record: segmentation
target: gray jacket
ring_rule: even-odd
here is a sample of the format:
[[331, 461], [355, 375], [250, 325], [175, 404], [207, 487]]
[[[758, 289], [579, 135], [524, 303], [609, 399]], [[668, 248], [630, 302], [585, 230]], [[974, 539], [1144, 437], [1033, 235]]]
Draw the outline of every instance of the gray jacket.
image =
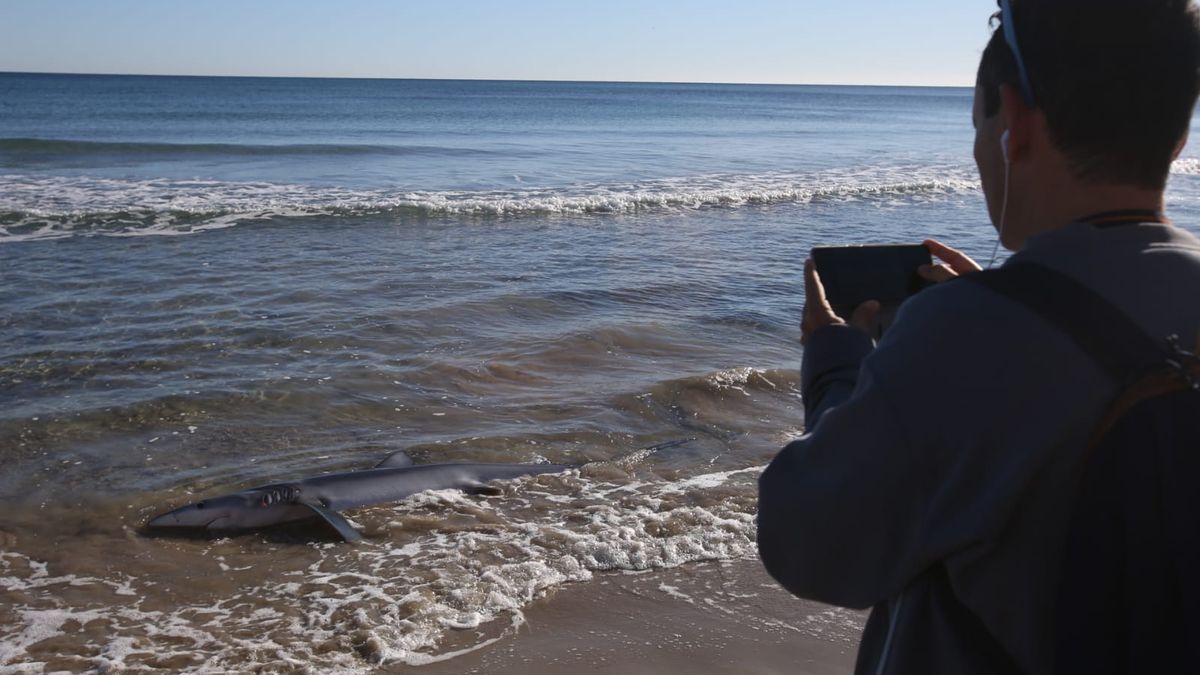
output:
[[[951, 282], [928, 289], [907, 302], [877, 348], [864, 333], [845, 326], [829, 326], [813, 334], [803, 354], [802, 379], [808, 433], [781, 451], [761, 477], [757, 538], [765, 568], [794, 595], [854, 608], [874, 607], [859, 650], [857, 673], [1049, 673], [1053, 662], [1052, 627], [1062, 545], [1073, 497], [1071, 476], [1091, 432], [1116, 392], [1116, 385], [1063, 334], [1022, 306], [973, 283]], [[1009, 261], [1033, 260], [1069, 275], [1109, 299], [1154, 336], [1178, 335], [1190, 345], [1200, 330], [1200, 241], [1180, 229], [1155, 223], [1099, 228], [1081, 222], [1033, 238]]]

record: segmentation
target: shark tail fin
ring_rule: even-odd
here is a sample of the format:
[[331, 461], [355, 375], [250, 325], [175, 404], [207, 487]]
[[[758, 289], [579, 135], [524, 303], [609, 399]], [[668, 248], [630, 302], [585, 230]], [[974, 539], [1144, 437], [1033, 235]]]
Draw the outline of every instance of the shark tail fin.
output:
[[403, 451], [399, 451], [390, 455], [377, 464], [374, 468], [399, 468], [412, 466], [416, 463], [408, 454]]
[[339, 534], [344, 541], [351, 543], [356, 543], [362, 541], [363, 535], [354, 528], [343, 516], [332, 510], [318, 504], [304, 502], [300, 503], [309, 509], [323, 521]]

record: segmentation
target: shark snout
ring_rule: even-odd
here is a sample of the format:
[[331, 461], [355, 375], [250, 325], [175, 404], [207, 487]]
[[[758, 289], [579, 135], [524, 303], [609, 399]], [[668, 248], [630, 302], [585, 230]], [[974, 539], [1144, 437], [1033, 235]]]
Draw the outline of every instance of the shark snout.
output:
[[181, 524], [177, 516], [173, 513], [166, 513], [153, 518], [146, 523], [146, 528], [163, 528], [180, 526]]
[[222, 509], [205, 508], [210, 506], [204, 502], [198, 502], [159, 515], [148, 521], [146, 525], [147, 529], [208, 528], [215, 522], [222, 519], [223, 513]]

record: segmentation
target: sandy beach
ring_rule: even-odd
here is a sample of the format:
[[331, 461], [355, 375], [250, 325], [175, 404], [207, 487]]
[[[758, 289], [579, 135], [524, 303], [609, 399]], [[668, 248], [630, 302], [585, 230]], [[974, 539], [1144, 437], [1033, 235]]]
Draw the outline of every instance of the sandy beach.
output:
[[533, 603], [525, 612], [526, 624], [489, 646], [449, 660], [418, 668], [388, 668], [384, 672], [433, 675], [471, 673], [534, 673], [550, 675], [585, 672], [630, 675], [694, 673], [753, 675], [832, 675], [852, 672], [860, 632], [867, 613], [828, 606], [794, 598], [772, 581], [755, 559], [720, 563], [700, 564], [639, 574], [598, 575], [592, 582], [567, 586]]

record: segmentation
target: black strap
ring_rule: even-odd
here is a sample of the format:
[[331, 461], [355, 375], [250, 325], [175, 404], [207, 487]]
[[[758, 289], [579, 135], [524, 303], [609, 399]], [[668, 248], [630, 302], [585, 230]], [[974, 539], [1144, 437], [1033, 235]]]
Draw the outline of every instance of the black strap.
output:
[[1165, 224], [1170, 222], [1161, 211], [1146, 209], [1125, 209], [1096, 213], [1074, 221], [1092, 224], [1094, 226], [1102, 229], [1120, 226], [1149, 223], [1158, 223]]
[[1027, 307], [1068, 336], [1123, 388], [1132, 385], [1149, 372], [1164, 365], [1167, 352], [1122, 311], [1093, 291], [1068, 276], [1042, 265], [1029, 262], [1017, 262], [998, 269], [966, 275], [962, 277], [1001, 294]]

